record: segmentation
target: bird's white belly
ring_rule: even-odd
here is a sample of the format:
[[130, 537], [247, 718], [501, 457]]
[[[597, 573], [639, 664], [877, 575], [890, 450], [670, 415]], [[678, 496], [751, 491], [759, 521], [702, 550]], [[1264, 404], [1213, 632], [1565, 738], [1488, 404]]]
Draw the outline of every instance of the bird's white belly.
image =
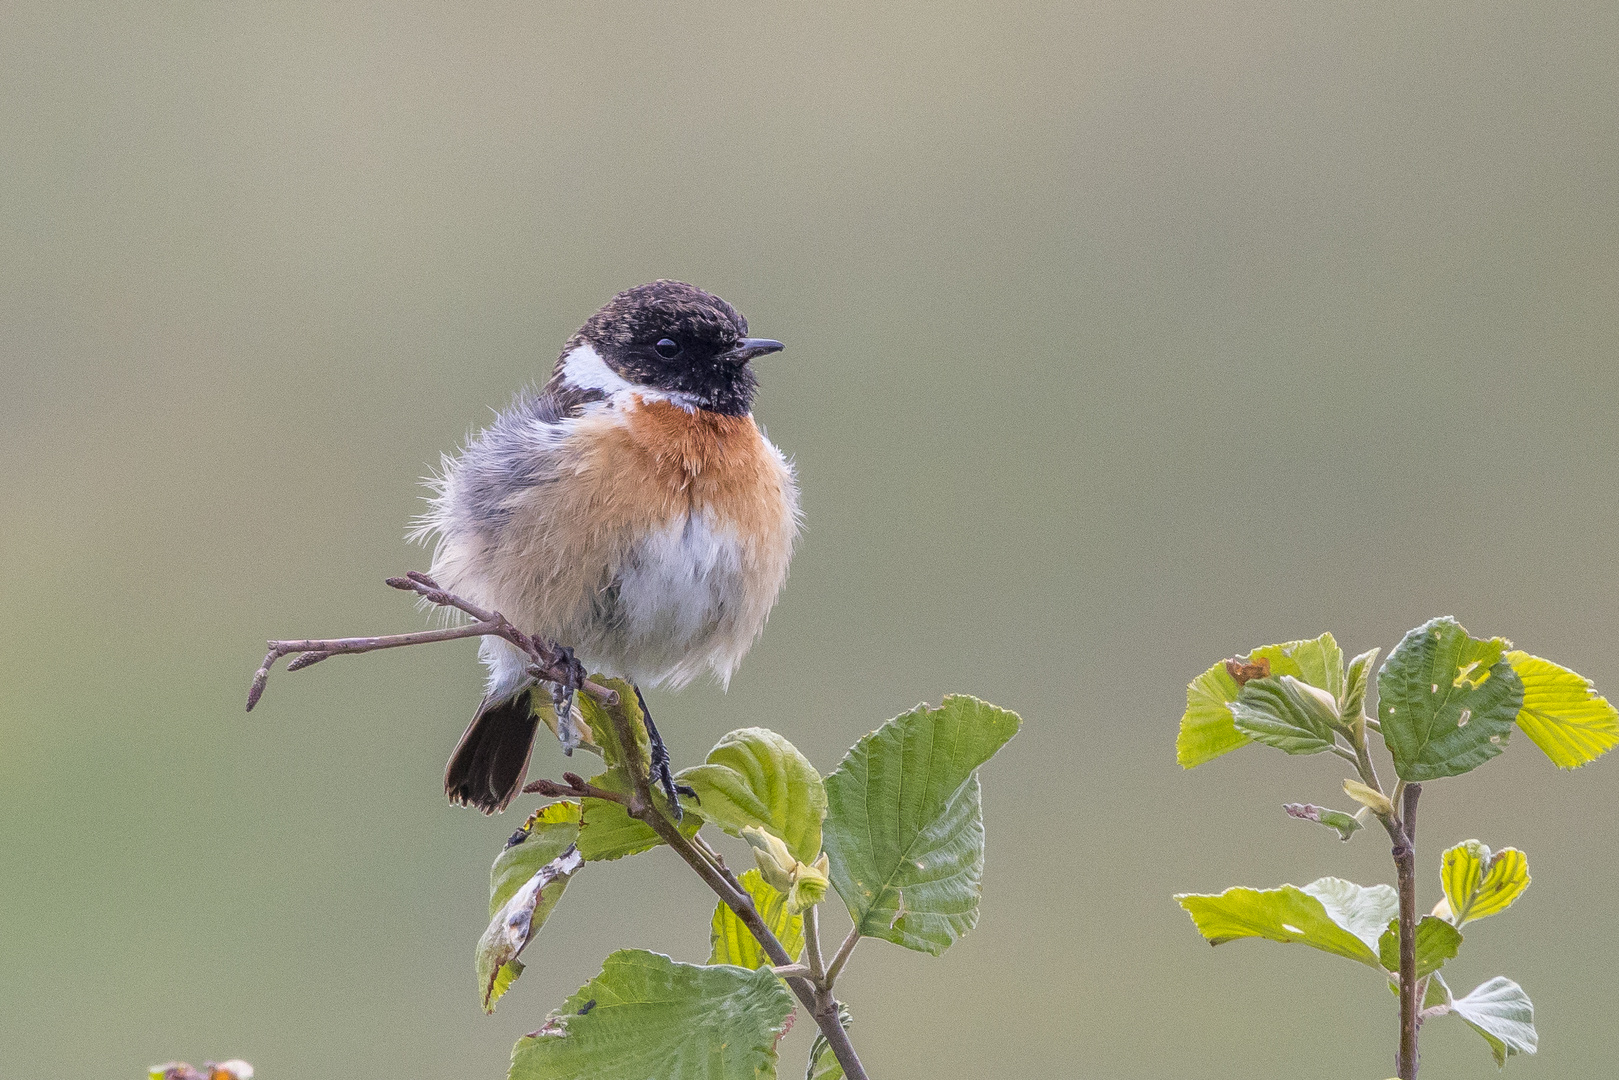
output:
[[641, 540], [627, 553], [615, 580], [608, 618], [582, 653], [605, 669], [651, 685], [683, 685], [708, 667], [725, 680], [759, 628], [738, 625], [746, 609], [747, 559], [742, 541], [734, 530], [715, 521], [711, 513], [701, 511], [680, 517]]

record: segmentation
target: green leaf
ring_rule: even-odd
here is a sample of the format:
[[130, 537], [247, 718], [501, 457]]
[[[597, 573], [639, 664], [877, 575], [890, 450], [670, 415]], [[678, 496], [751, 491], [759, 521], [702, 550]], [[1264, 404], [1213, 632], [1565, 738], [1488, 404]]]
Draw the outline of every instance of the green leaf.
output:
[[1518, 849], [1507, 848], [1493, 854], [1488, 846], [1476, 840], [1469, 840], [1443, 852], [1441, 873], [1445, 896], [1442, 906], [1436, 913], [1446, 916], [1453, 925], [1459, 927], [1469, 921], [1505, 911], [1531, 883], [1526, 855]]
[[[708, 964], [728, 964], [751, 969], [772, 963], [754, 936], [728, 906], [722, 901], [717, 904], [711, 920], [711, 953]], [[740, 876], [740, 884], [752, 899], [760, 916], [790, 956], [796, 960], [803, 946], [803, 917], [789, 912], [784, 894], [765, 883], [758, 870], [749, 870]]]
[[1199, 932], [1214, 946], [1249, 936], [1287, 943], [1300, 943], [1383, 970], [1376, 946], [1386, 924], [1399, 913], [1396, 890], [1386, 885], [1363, 887], [1341, 879], [1324, 877], [1302, 888], [1289, 885], [1267, 890], [1233, 887], [1217, 895], [1181, 894], [1174, 897], [1191, 916]]
[[481, 1001], [486, 1012], [493, 1012], [495, 1003], [523, 970], [515, 962], [554, 908], [571, 878], [584, 863], [576, 849], [571, 846], [555, 859], [542, 866], [498, 909], [478, 944], [475, 958]]
[[[583, 798], [578, 846], [581, 854], [588, 861], [608, 861], [650, 850], [663, 842], [651, 827], [631, 817], [622, 804], [604, 799]], [[589, 781], [593, 785], [609, 791], [627, 795], [632, 791], [632, 784], [626, 771], [616, 768]], [[678, 824], [679, 831], [688, 838], [697, 832], [702, 822], [697, 816], [687, 813]], [[653, 800], [668, 817], [668, 802], [660, 789], [653, 787]]]
[[[1247, 744], [1251, 739], [1236, 727], [1229, 706], [1239, 698], [1239, 685], [1222, 660], [1192, 681], [1187, 687], [1187, 704], [1177, 740], [1177, 762], [1188, 770]], [[1270, 677], [1288, 675], [1325, 690], [1336, 699], [1345, 691], [1342, 653], [1330, 632], [1317, 638], [1266, 646], [1237, 659], [1243, 663], [1268, 665]]]
[[[1436, 971], [1449, 959], [1454, 958], [1463, 939], [1455, 927], [1440, 917], [1429, 915], [1423, 917], [1416, 925], [1416, 978], [1422, 978]], [[1383, 967], [1390, 972], [1399, 971], [1398, 917], [1391, 920], [1379, 941], [1379, 955]]]
[[705, 763], [683, 771], [675, 779], [694, 788], [699, 799], [693, 811], [733, 836], [740, 836], [743, 829], [756, 826], [782, 839], [800, 862], [812, 863], [820, 853], [822, 825], [828, 803], [821, 777], [808, 760], [785, 738], [767, 729], [755, 727], [729, 732], [709, 753]]
[[638, 950], [622, 950], [608, 956], [601, 973], [577, 990], [540, 1030], [519, 1040], [513, 1050], [509, 1080], [734, 1080], [776, 1076], [776, 1046], [793, 1003], [783, 983], [768, 970], [750, 970], [728, 965], [706, 966], [679, 963], [661, 955]]
[[1474, 639], [1452, 618], [1436, 618], [1407, 633], [1380, 670], [1378, 710], [1382, 735], [1394, 759], [1397, 774], [1406, 781], [1424, 781], [1468, 772], [1501, 752], [1523, 701], [1523, 683], [1501, 655], [1509, 644], [1505, 639]]
[[1344, 693], [1341, 704], [1340, 713], [1343, 720], [1351, 724], [1357, 722], [1363, 713], [1372, 669], [1380, 652], [1380, 648], [1374, 648], [1353, 658], [1346, 673]]
[[1290, 816], [1304, 820], [1313, 821], [1337, 831], [1342, 841], [1348, 841], [1354, 833], [1364, 826], [1354, 815], [1309, 804], [1284, 804], [1284, 811]]
[[1290, 754], [1305, 755], [1328, 751], [1334, 744], [1333, 727], [1338, 721], [1336, 699], [1317, 697], [1326, 691], [1318, 691], [1293, 676], [1284, 675], [1248, 681], [1242, 688], [1236, 701], [1229, 706], [1237, 730], [1264, 744], [1279, 748]]
[[546, 805], [531, 815], [497, 858], [491, 868], [489, 914], [491, 918], [543, 866], [556, 858], [577, 841], [579, 834], [580, 808], [578, 802], [562, 801]]
[[[845, 1074], [824, 1035], [818, 1034], [811, 1048], [805, 1080], [843, 1080]], [[838, 1006], [838, 1021], [846, 1033], [851, 1026], [852, 1019], [846, 1006], [840, 1002]]]
[[650, 758], [650, 742], [634, 686], [625, 680], [597, 675], [591, 679], [618, 694], [618, 704], [607, 707], [586, 693], [575, 694], [577, 709], [588, 728], [585, 738], [599, 748], [610, 770], [624, 772], [625, 760], [624, 747], [612, 718], [618, 716], [628, 720], [639, 746], [638, 758], [643, 776], [647, 775]]
[[976, 770], [1016, 733], [1022, 722], [1016, 714], [964, 695], [951, 695], [936, 709], [919, 706], [861, 739], [825, 783], [829, 809], [823, 832], [833, 885], [844, 900], [859, 933], [937, 955], [976, 924], [984, 855], [981, 797]]
[[1523, 703], [1516, 718], [1518, 726], [1559, 768], [1574, 769], [1595, 760], [1619, 744], [1619, 711], [1604, 698], [1597, 695], [1591, 682], [1569, 669], [1521, 651], [1512, 651], [1505, 656], [1523, 684]]
[[1538, 1037], [1533, 1021], [1533, 1005], [1521, 987], [1512, 980], [1497, 976], [1480, 985], [1464, 997], [1454, 999], [1450, 1004], [1450, 1009], [1483, 1037], [1489, 1045], [1498, 1067], [1504, 1066], [1507, 1057], [1522, 1054], [1534, 1055], [1538, 1048]]

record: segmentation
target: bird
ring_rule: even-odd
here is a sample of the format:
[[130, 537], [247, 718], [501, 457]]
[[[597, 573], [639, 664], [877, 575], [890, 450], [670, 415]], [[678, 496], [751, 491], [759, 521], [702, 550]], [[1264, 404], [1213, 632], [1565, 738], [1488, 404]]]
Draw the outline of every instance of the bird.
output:
[[[654, 768], [677, 816], [679, 805], [665, 749], [646, 708], [642, 688], [679, 689], [705, 674], [725, 686], [762, 631], [785, 583], [801, 520], [795, 468], [753, 419], [756, 359], [785, 349], [776, 339], [749, 337], [746, 317], [722, 298], [685, 282], [660, 279], [614, 295], [567, 340], [544, 386], [523, 392], [456, 453], [444, 456], [413, 536], [434, 546], [430, 575], [447, 590], [500, 613], [524, 632], [550, 639], [576, 659], [578, 669], [626, 679], [634, 688], [648, 722]], [[492, 635], [479, 646], [487, 677], [484, 696], [448, 762], [443, 783], [450, 801], [491, 814], [506, 809], [525, 781], [545, 693], [523, 651]], [[565, 718], [557, 729], [569, 754], [577, 740]], [[549, 687], [563, 717], [570, 687]]]

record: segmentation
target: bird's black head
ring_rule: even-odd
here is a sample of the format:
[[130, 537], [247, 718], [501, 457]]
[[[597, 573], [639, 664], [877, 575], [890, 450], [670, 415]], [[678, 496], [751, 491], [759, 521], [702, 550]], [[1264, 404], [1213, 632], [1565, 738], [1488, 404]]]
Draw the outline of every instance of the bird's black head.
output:
[[558, 373], [567, 377], [575, 373], [566, 369], [579, 362], [577, 386], [590, 378], [585, 362], [572, 359], [581, 346], [589, 346], [612, 373], [630, 385], [663, 392], [704, 409], [731, 415], [748, 414], [758, 384], [748, 362], [755, 357], [782, 350], [781, 342], [747, 337], [747, 321], [730, 303], [694, 286], [676, 281], [660, 280], [619, 293], [591, 317], [568, 344]]

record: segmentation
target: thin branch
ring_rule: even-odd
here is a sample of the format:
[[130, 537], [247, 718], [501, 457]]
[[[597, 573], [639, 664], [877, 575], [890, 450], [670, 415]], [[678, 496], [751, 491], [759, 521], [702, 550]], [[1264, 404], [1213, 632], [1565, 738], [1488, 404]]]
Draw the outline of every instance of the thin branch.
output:
[[1330, 748], [1331, 752], [1344, 759], [1352, 764], [1358, 764], [1356, 756], [1352, 751], [1340, 745], [1335, 742]]
[[1421, 784], [1411, 782], [1404, 789], [1401, 825], [1393, 851], [1397, 875], [1399, 906], [1399, 976], [1400, 1037], [1396, 1063], [1399, 1080], [1415, 1080], [1419, 1064], [1418, 1045], [1420, 1026], [1420, 1006], [1416, 974], [1415, 932], [1417, 920], [1415, 855], [1416, 817]]
[[628, 796], [592, 785], [576, 774], [565, 771], [562, 783], [541, 778], [530, 782], [524, 786], [523, 792], [540, 794], [549, 798], [594, 798], [626, 805], [630, 802]]
[[[641, 747], [627, 715], [616, 708], [609, 713], [625, 755], [625, 763], [634, 788], [626, 806], [627, 814], [648, 825], [698, 874], [754, 935], [775, 967], [792, 967], [793, 960], [760, 916], [749, 895], [735, 884], [658, 809], [651, 792], [649, 763], [642, 757]], [[837, 1002], [829, 993], [817, 994], [817, 988], [806, 978], [792, 975], [784, 981], [812, 1016], [849, 1080], [869, 1079], [837, 1015]]]
[[807, 965], [801, 964], [794, 964], [785, 966], [777, 966], [772, 968], [773, 973], [782, 978], [801, 978], [810, 977], [811, 973]]
[[517, 629], [498, 612], [491, 612], [445, 590], [426, 575], [411, 570], [405, 577], [385, 579], [391, 587], [416, 594], [432, 604], [461, 611], [477, 621], [465, 625], [438, 630], [370, 637], [269, 641], [265, 660], [252, 679], [246, 707], [250, 712], [261, 698], [274, 663], [283, 656], [295, 655], [287, 670], [296, 671], [335, 656], [484, 636], [499, 636], [527, 654], [532, 662], [530, 670], [537, 678], [560, 684], [574, 681], [583, 690], [606, 705], [617, 704], [617, 693], [582, 677], [575, 665], [571, 671], [568, 654], [555, 644]]
[[822, 960], [819, 936], [818, 915], [818, 905], [811, 905], [803, 914], [803, 924], [805, 944], [805, 956], [811, 979], [816, 985], [819, 992], [825, 989], [825, 968]]
[[1383, 790], [1378, 779], [1375, 767], [1370, 757], [1363, 731], [1354, 742], [1354, 760], [1363, 782], [1381, 794]]
[[835, 985], [837, 979], [861, 937], [858, 928], [852, 928], [834, 955], [826, 970], [824, 982], [828, 989]]

